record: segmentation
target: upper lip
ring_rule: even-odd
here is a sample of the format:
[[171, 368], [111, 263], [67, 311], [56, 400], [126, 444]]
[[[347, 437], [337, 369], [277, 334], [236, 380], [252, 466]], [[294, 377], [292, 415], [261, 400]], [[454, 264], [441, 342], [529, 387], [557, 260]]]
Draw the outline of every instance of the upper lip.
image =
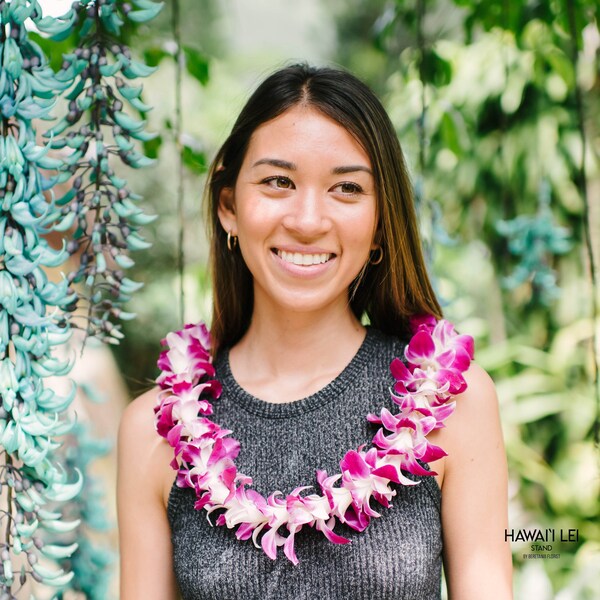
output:
[[323, 248], [315, 246], [291, 245], [278, 245], [272, 247], [273, 250], [278, 251], [282, 251], [290, 253], [295, 253], [315, 255], [322, 254], [335, 254], [335, 253]]

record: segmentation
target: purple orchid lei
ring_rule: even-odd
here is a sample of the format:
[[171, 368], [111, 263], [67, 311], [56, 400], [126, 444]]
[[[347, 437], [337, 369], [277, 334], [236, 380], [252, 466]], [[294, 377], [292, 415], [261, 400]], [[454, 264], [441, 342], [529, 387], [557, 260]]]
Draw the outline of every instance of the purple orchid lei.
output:
[[351, 541], [332, 531], [338, 521], [362, 532], [373, 518], [382, 516], [370, 506], [371, 497], [384, 507], [389, 507], [396, 493], [389, 484], [416, 485], [404, 473], [426, 476], [437, 475], [434, 471], [425, 470], [418, 461], [429, 463], [446, 455], [443, 449], [430, 443], [426, 435], [441, 427], [456, 407], [452, 397], [467, 388], [463, 374], [468, 368], [473, 357], [473, 338], [457, 334], [451, 323], [427, 315], [410, 319], [414, 334], [405, 350], [406, 363], [396, 357], [389, 368], [396, 381], [390, 395], [399, 412], [394, 414], [384, 407], [379, 415], [369, 414], [367, 420], [382, 425], [372, 440], [373, 448], [349, 450], [340, 462], [341, 473], [329, 477], [324, 470], [315, 474], [323, 494], [300, 495], [312, 486], [298, 487], [286, 496], [277, 490], [266, 498], [249, 487], [253, 479], [238, 472], [234, 462], [241, 444], [207, 416], [212, 414], [211, 400], [217, 400], [223, 388], [216, 379], [210, 353], [211, 343], [209, 331], [203, 323], [185, 326], [183, 330], [169, 333], [161, 343], [169, 347], [161, 353], [158, 364], [162, 372], [156, 380], [161, 389], [155, 411], [157, 432], [174, 448], [173, 469], [177, 471], [177, 486], [194, 489], [197, 497], [195, 509], [205, 509], [209, 513], [221, 509], [215, 524], [235, 528], [238, 540], [250, 539], [272, 559], [276, 559], [278, 547], [282, 546], [286, 557], [294, 564], [298, 563], [294, 548], [295, 535], [305, 526], [314, 527], [333, 543], [345, 544]]

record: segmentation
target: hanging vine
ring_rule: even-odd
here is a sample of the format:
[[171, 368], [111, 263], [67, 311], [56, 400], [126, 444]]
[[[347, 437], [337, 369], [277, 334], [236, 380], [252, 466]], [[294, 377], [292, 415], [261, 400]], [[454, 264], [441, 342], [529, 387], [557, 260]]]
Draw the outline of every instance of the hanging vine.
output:
[[[426, 0], [416, 0], [414, 13], [418, 74], [420, 85], [420, 114], [416, 121], [418, 144], [418, 172], [415, 178], [415, 198], [422, 238], [424, 252], [428, 266], [432, 271], [435, 255], [435, 244], [449, 246], [456, 242], [450, 237], [443, 223], [442, 210], [438, 202], [427, 194], [425, 182], [427, 178], [428, 162], [427, 149], [428, 145], [427, 124], [428, 105], [427, 98], [428, 85], [436, 76], [439, 59], [432, 49], [428, 48], [425, 36]], [[397, 2], [397, 11], [402, 9], [402, 2]], [[429, 276], [434, 276], [433, 271]]]
[[[0, 107], [2, 120], [0, 146], [0, 439], [4, 460], [0, 470], [0, 489], [5, 492], [6, 503], [0, 510], [0, 591], [5, 598], [14, 599], [29, 579], [59, 587], [67, 585], [73, 574], [45, 565], [43, 559], [62, 559], [72, 554], [77, 546], [45, 543], [41, 534], [45, 532], [51, 535], [75, 529], [79, 522], [63, 520], [60, 510], [46, 510], [49, 503], [63, 503], [75, 497], [81, 489], [83, 481], [77, 473], [68, 474], [54, 456], [58, 438], [66, 433], [71, 425], [64, 415], [75, 394], [74, 385], [67, 397], [60, 397], [44, 385], [44, 378], [55, 375], [65, 375], [70, 369], [69, 361], [59, 361], [53, 355], [53, 347], [65, 343], [70, 335], [68, 324], [61, 311], [68, 311], [76, 298], [66, 279], [58, 283], [49, 282], [43, 268], [61, 265], [68, 255], [65, 249], [53, 250], [44, 237], [59, 217], [59, 212], [46, 195], [58, 178], [46, 175], [46, 170], [59, 168], [61, 161], [48, 155], [50, 146], [37, 146], [34, 120], [48, 119], [56, 97], [68, 86], [55, 77], [41, 49], [29, 39], [24, 23], [30, 17], [36, 25], [43, 22], [40, 6], [35, 0], [0, 1], [0, 40], [2, 63], [0, 74]], [[57, 28], [70, 26], [70, 22], [57, 22]]]
[[[536, 168], [539, 179], [537, 194], [537, 211], [533, 215], [519, 214], [506, 175], [502, 180], [501, 196], [505, 218], [496, 222], [495, 229], [507, 242], [505, 247], [512, 256], [518, 259], [517, 265], [509, 267], [508, 256], [506, 261], [508, 273], [502, 279], [503, 287], [511, 291], [523, 285], [529, 285], [531, 290], [530, 305], [540, 304], [548, 307], [560, 296], [560, 290], [557, 284], [557, 274], [553, 266], [555, 257], [566, 253], [573, 247], [570, 230], [557, 224], [552, 209], [552, 186], [545, 175], [543, 162], [538, 156]], [[507, 89], [511, 75], [509, 54], [510, 44], [505, 44], [502, 49], [502, 58]], [[500, 146], [503, 147], [509, 128], [508, 114], [502, 110], [500, 117]], [[506, 0], [502, 2], [503, 28], [508, 31], [511, 20], [510, 3]], [[535, 98], [536, 112], [540, 112], [540, 96]]]
[[594, 441], [598, 447], [600, 443], [600, 341], [599, 337], [600, 319], [599, 293], [600, 287], [590, 228], [591, 221], [586, 169], [586, 160], [587, 144], [584, 109], [581, 91], [577, 79], [577, 66], [579, 61], [577, 25], [575, 9], [571, 1], [566, 0], [565, 4], [571, 41], [571, 59], [575, 75], [574, 92], [578, 130], [581, 142], [581, 159], [578, 171], [577, 185], [583, 202], [584, 208], [582, 218], [586, 250], [589, 263], [591, 286], [592, 347], [593, 380], [596, 405], [596, 417], [594, 427]]
[[[88, 565], [77, 567], [85, 553], [76, 556], [78, 526], [89, 515], [90, 499], [71, 503], [68, 517], [63, 507], [81, 494], [84, 481], [80, 470], [88, 465], [83, 459], [98, 452], [84, 435], [76, 437], [83, 446], [78, 465], [64, 463], [58, 452], [62, 438], [74, 428], [67, 411], [75, 395], [75, 384], [66, 396], [57, 395], [45, 382], [46, 377], [67, 375], [72, 361], [58, 359], [53, 348], [67, 343], [74, 326], [114, 343], [120, 336], [115, 320], [129, 317], [120, 306], [139, 285], [125, 278], [122, 270], [133, 264], [126, 252], [148, 246], [138, 233], [139, 226], [152, 220], [133, 203], [140, 198], [127, 189], [125, 181], [116, 176], [110, 160], [118, 156], [124, 164], [138, 168], [149, 163], [135, 148], [135, 140], [147, 139], [143, 124], [124, 112], [125, 103], [143, 113], [150, 109], [140, 100], [141, 88], [124, 83], [153, 71], [132, 59], [130, 51], [115, 38], [126, 19], [137, 24], [153, 17], [162, 5], [143, 0], [133, 0], [133, 6], [112, 0], [76, 3], [60, 18], [45, 17], [37, 0], [0, 0], [0, 119], [0, 413], [0, 490], [3, 504], [0, 508], [0, 597], [11, 600], [21, 596], [30, 581], [64, 590], [67, 585], [85, 591], [81, 576]], [[61, 40], [77, 30], [81, 45], [65, 59], [61, 72], [53, 72], [41, 47], [31, 39], [25, 23], [29, 18], [42, 33]], [[57, 98], [68, 92], [69, 111], [47, 134], [48, 142], [39, 146], [36, 127], [49, 120]], [[80, 267], [57, 283], [49, 281], [43, 268], [62, 266], [71, 253], [80, 257]], [[51, 230], [74, 236], [59, 249], [52, 248], [46, 239]], [[87, 300], [87, 318], [82, 328], [72, 316], [82, 299]], [[52, 195], [54, 186], [68, 182], [71, 189], [58, 200]], [[76, 292], [74, 285], [85, 282], [89, 293]], [[62, 148], [62, 156], [51, 153]]]
[[[146, 249], [151, 245], [139, 234], [140, 227], [153, 221], [155, 217], [144, 213], [136, 204], [142, 198], [127, 187], [126, 180], [117, 175], [115, 160], [134, 168], [148, 167], [154, 163], [136, 148], [136, 141], [148, 141], [155, 136], [144, 130], [146, 122], [133, 117], [132, 113], [144, 114], [152, 108], [141, 100], [142, 86], [133, 84], [134, 80], [152, 74], [155, 69], [133, 59], [130, 51], [118, 37], [126, 20], [137, 23], [153, 19], [163, 6], [150, 0], [132, 0], [133, 6], [113, 0], [89, 0], [73, 6], [70, 17], [77, 24], [78, 46], [75, 51], [64, 56], [63, 66], [56, 78], [70, 83], [68, 113], [45, 134], [53, 148], [65, 150], [60, 181], [70, 182], [70, 189], [55, 202], [61, 209], [61, 219], [54, 229], [63, 232], [75, 230], [67, 246], [68, 253], [79, 256], [78, 267], [67, 276], [69, 283], [78, 284], [77, 307], [85, 307], [85, 316], [82, 324], [79, 317], [72, 319], [72, 326], [84, 329], [87, 335], [99, 337], [110, 343], [117, 343], [123, 336], [116, 321], [131, 319], [134, 314], [123, 311], [122, 306], [141, 285], [128, 278], [124, 272], [135, 264], [129, 255], [130, 251]], [[52, 33], [52, 24], [44, 30]]]
[[172, 0], [172, 15], [171, 26], [176, 48], [174, 57], [175, 61], [175, 116], [173, 130], [177, 152], [177, 205], [178, 227], [177, 250], [177, 266], [179, 281], [179, 315], [180, 323], [185, 323], [185, 300], [184, 277], [185, 260], [184, 245], [185, 241], [184, 166], [182, 137], [183, 127], [182, 94], [182, 80], [185, 58], [182, 42], [179, 0]]

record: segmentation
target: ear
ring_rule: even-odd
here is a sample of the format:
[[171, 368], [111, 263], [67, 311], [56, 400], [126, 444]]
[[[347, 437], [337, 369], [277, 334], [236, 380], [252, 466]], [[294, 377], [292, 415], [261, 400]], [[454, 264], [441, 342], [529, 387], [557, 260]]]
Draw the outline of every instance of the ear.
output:
[[370, 249], [372, 251], [376, 250], [381, 247], [381, 242], [382, 236], [380, 227], [378, 226], [373, 237], [372, 243]]
[[229, 187], [223, 187], [219, 196], [218, 215], [221, 225], [226, 232], [230, 232], [234, 235], [237, 235], [237, 220], [235, 210], [234, 188]]

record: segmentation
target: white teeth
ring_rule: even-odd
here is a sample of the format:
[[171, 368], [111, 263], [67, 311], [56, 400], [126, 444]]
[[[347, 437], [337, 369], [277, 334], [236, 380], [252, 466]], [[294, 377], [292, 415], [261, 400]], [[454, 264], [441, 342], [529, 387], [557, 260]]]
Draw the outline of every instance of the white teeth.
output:
[[309, 254], [293, 253], [280, 250], [277, 250], [277, 255], [286, 262], [302, 266], [308, 266], [320, 264], [327, 262], [333, 255], [328, 253], [314, 254]]

